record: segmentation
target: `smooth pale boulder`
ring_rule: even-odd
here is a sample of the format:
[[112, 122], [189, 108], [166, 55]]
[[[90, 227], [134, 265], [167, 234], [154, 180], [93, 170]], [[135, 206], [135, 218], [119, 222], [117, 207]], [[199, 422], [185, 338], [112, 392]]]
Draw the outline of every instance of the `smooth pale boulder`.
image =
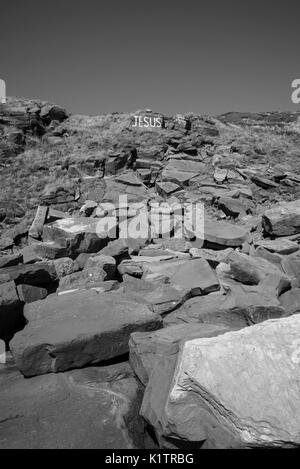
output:
[[184, 444], [190, 448], [226, 449], [231, 448], [291, 448], [300, 447], [300, 342], [299, 337], [300, 315], [287, 318], [270, 320], [252, 327], [226, 333], [217, 337], [188, 340], [182, 344], [177, 360], [170, 352], [157, 361], [148, 383], [141, 408], [141, 414], [153, 428], [162, 446], [166, 447], [169, 441], [179, 449]]
[[56, 374], [52, 374], [25, 379], [13, 366], [4, 365], [0, 371], [0, 382], [1, 392], [0, 413], [1, 417], [0, 426], [0, 449], [115, 449], [117, 443], [119, 449], [135, 449], [144, 447], [144, 420], [138, 415], [142, 397], [142, 387], [135, 378], [128, 362], [113, 365], [100, 367], [93, 367]]
[[18, 368], [26, 376], [33, 376], [53, 372], [58, 372], [104, 361], [128, 353], [128, 341], [131, 332], [153, 330], [161, 327], [161, 317], [150, 311], [145, 305], [136, 303], [119, 294], [113, 292], [100, 294], [90, 290], [49, 297], [45, 300], [35, 302], [25, 306], [24, 313], [28, 323], [24, 330], [16, 334], [10, 343], [10, 347]]
[[262, 219], [262, 224], [265, 231], [268, 235], [275, 236], [287, 236], [295, 234], [300, 233], [300, 199], [289, 202], [282, 202], [279, 204], [264, 212]]
[[179, 325], [170, 326], [153, 332], [136, 332], [131, 334], [129, 342], [130, 364], [136, 374], [142, 383], [146, 386], [152, 371], [158, 358], [164, 355], [166, 349], [169, 350], [172, 345], [174, 354], [178, 353], [180, 341], [184, 340], [202, 337], [211, 337], [230, 331], [228, 327], [220, 325], [200, 324], [181, 324]]

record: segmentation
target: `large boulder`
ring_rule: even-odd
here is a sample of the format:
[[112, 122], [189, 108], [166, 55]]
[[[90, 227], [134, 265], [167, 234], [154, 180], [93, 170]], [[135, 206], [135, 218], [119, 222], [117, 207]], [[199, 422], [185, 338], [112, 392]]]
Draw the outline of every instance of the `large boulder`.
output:
[[275, 236], [287, 236], [295, 234], [300, 233], [300, 199], [289, 202], [282, 202], [268, 210], [263, 214], [262, 220], [262, 224], [265, 231], [268, 235]]
[[48, 125], [52, 121], [56, 121], [61, 122], [67, 119], [68, 115], [66, 110], [61, 107], [56, 105], [46, 104], [41, 108], [40, 112], [40, 116], [43, 121]]
[[300, 385], [299, 366], [300, 360], [299, 337], [300, 315], [268, 321], [252, 327], [226, 333], [217, 337], [188, 340], [182, 345], [177, 359], [171, 351], [156, 361], [156, 365], [150, 376], [142, 404], [141, 414], [153, 427], [162, 446], [167, 446], [168, 442], [179, 448], [187, 447], [194, 448], [291, 448], [300, 447]]
[[142, 396], [141, 387], [134, 376], [127, 362], [119, 364], [101, 367], [91, 367], [57, 374], [53, 374], [26, 379], [12, 366], [0, 371], [0, 381], [1, 393], [0, 412], [1, 416], [0, 427], [0, 449], [114, 449], [117, 443], [119, 449], [135, 449], [144, 447], [144, 422], [139, 413]]
[[97, 294], [94, 290], [66, 294], [61, 296], [52, 296], [43, 301], [38, 301], [25, 306], [24, 313], [28, 323], [24, 330], [16, 334], [10, 343], [10, 347], [18, 367], [25, 376], [31, 376], [53, 372], [58, 372], [111, 359], [124, 354], [128, 352], [128, 341], [131, 332], [153, 330], [161, 327], [161, 317], [150, 311], [145, 305], [139, 304], [117, 293], [111, 293]]

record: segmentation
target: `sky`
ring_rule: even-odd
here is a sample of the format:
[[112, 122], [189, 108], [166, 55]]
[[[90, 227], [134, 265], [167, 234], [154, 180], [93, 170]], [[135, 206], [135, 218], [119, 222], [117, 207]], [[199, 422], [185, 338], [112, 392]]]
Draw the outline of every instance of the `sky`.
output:
[[195, 112], [214, 115], [231, 111], [249, 111], [300, 110], [300, 106], [291, 102], [291, 82], [300, 76], [300, 13], [300, 2], [293, 0], [186, 0], [53, 0], [49, 1], [41, 0], [0, 0], [0, 78], [5, 79], [8, 96], [47, 100], [64, 106], [72, 113], [93, 115], [117, 111], [126, 112], [147, 108], [166, 114]]

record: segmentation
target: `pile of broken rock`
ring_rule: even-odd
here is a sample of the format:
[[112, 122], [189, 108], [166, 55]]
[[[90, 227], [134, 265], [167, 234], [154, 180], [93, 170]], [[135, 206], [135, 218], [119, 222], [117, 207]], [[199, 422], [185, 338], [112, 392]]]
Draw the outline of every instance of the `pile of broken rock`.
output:
[[[180, 150], [191, 159], [171, 157], [160, 170], [157, 182], [144, 184], [142, 167], [120, 174], [104, 178], [106, 190], [102, 200], [111, 201], [111, 194], [128, 194], [127, 217], [133, 221], [142, 207], [135, 203], [143, 201], [149, 210], [153, 201], [161, 202], [170, 208], [176, 203], [197, 201], [196, 193], [210, 197], [232, 221], [218, 219], [205, 211], [202, 240], [189, 230], [180, 238], [172, 237], [173, 226], [168, 234], [150, 230], [147, 236], [136, 238], [119, 238], [120, 213], [124, 206], [114, 205], [115, 225], [99, 231], [99, 222], [111, 216], [101, 201], [87, 200], [79, 210], [59, 211], [59, 194], [44, 198], [30, 227], [18, 226], [1, 240], [0, 275], [0, 337], [6, 344], [6, 364], [0, 365], [0, 448], [116, 448], [203, 448], [300, 447], [300, 315], [300, 218], [300, 200], [280, 201], [251, 217], [253, 202], [249, 183], [225, 190], [222, 183], [230, 177], [229, 170], [218, 167], [213, 171], [216, 184], [193, 186], [205, 164], [196, 160], [193, 146], [177, 142]], [[257, 179], [255, 183], [271, 191], [277, 188]]]
[[[29, 231], [29, 244], [17, 253], [0, 257], [1, 335], [11, 352], [15, 366], [8, 362], [0, 371], [1, 389], [1, 447], [114, 447], [117, 440], [123, 448], [145, 447], [180, 448], [187, 444], [192, 448], [271, 447], [300, 445], [299, 424], [300, 316], [293, 313], [300, 312], [300, 261], [298, 239], [300, 228], [299, 202], [278, 205], [263, 214], [262, 225], [270, 237], [252, 241], [246, 231], [234, 224], [205, 220], [202, 247], [197, 239], [111, 239], [109, 230], [101, 235], [95, 228], [98, 217], [71, 217], [42, 205]], [[78, 428], [85, 429], [83, 434], [79, 431], [65, 432], [74, 425]], [[146, 432], [149, 426], [152, 430], [152, 441]]]

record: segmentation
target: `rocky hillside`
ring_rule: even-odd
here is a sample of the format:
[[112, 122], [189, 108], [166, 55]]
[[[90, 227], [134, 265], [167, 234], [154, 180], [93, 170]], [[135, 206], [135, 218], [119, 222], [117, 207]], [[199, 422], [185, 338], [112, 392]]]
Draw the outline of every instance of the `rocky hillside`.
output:
[[115, 448], [117, 442], [120, 448], [195, 448], [300, 447], [299, 379], [300, 345], [299, 339], [300, 283], [300, 113], [229, 113], [216, 117], [189, 115], [166, 116], [149, 110], [94, 116], [71, 115], [59, 106], [43, 102], [9, 99], [7, 104], [0, 105], [0, 338], [6, 349], [6, 364], [0, 365], [0, 448]]

